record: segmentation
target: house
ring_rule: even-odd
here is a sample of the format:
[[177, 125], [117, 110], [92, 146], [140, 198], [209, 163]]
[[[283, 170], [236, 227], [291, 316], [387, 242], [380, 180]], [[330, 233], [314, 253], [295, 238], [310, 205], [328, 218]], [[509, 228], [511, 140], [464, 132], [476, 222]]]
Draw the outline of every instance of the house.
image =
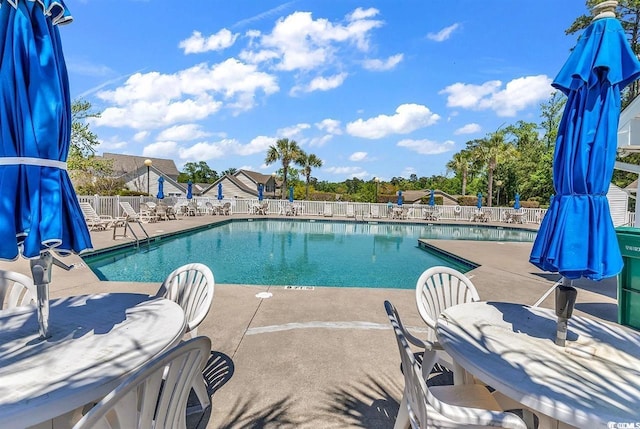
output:
[[232, 175], [225, 175], [212, 184], [203, 191], [203, 195], [209, 197], [216, 198], [218, 191], [218, 185], [222, 184], [222, 191], [224, 198], [238, 198], [249, 199], [258, 197], [258, 187], [261, 183], [264, 187], [263, 192], [264, 198], [275, 198], [277, 194], [276, 192], [278, 185], [275, 177], [247, 170], [240, 170]]
[[[161, 175], [164, 179], [163, 190], [165, 196], [186, 196], [186, 184], [176, 182], [180, 173], [177, 168], [173, 160], [168, 159], [109, 153], [103, 153], [102, 158], [108, 160], [112, 160], [113, 166], [114, 176], [123, 180], [127, 189], [144, 193], [147, 192], [151, 195], [156, 195], [158, 191], [158, 180]], [[198, 195], [198, 189], [194, 186], [193, 191], [195, 195]], [[152, 161], [148, 167], [144, 162], [148, 160]]]

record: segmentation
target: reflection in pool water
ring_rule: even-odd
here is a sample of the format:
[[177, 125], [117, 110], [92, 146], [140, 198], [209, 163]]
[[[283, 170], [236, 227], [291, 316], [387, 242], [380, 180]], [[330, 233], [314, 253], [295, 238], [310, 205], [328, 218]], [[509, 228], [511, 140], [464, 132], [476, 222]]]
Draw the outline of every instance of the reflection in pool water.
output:
[[412, 289], [423, 270], [435, 265], [446, 265], [465, 272], [470, 269], [469, 265], [418, 248], [418, 238], [508, 241], [534, 241], [536, 231], [496, 228], [472, 225], [442, 225], [309, 221], [293, 221], [287, 220], [234, 221], [196, 232], [157, 241], [141, 248], [107, 252], [83, 258], [102, 280], [160, 282], [175, 268], [186, 263], [199, 262], [208, 265], [213, 271], [217, 282], [236, 284], [391, 288]]

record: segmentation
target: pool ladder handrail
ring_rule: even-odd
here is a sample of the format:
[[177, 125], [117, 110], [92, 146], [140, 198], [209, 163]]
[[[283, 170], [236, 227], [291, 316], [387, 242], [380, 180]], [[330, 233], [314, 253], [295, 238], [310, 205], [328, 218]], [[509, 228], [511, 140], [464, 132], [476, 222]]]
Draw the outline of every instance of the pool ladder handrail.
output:
[[[135, 232], [131, 226], [131, 223], [137, 223], [140, 227], [146, 237], [147, 244], [150, 245], [150, 237], [140, 221], [136, 220], [130, 223], [128, 218], [123, 221], [124, 230], [121, 236], [123, 237], [127, 237], [127, 229], [130, 231], [134, 238], [136, 247], [139, 247], [140, 240]], [[113, 227], [113, 239], [115, 240], [117, 236], [117, 231], [118, 223], [115, 223]]]

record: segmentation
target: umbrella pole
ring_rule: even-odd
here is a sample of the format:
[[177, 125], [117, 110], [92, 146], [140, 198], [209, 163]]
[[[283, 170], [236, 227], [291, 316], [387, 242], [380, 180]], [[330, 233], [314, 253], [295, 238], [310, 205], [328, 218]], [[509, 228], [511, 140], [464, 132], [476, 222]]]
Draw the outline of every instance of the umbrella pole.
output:
[[563, 276], [562, 285], [557, 285], [555, 292], [555, 311], [558, 318], [557, 323], [556, 345], [564, 347], [566, 342], [568, 320], [571, 316], [575, 303], [577, 295], [577, 289], [573, 285], [573, 281]]
[[38, 259], [31, 260], [30, 263], [32, 274], [37, 293], [37, 310], [40, 338], [45, 339], [50, 337], [49, 326], [49, 284], [51, 280], [51, 270], [53, 262], [53, 256], [48, 252], [43, 252]]

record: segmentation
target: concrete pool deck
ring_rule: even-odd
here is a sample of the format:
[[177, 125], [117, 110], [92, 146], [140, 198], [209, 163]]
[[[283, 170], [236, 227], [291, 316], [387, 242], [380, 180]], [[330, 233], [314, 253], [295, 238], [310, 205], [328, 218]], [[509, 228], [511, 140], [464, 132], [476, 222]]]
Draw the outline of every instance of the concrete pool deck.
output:
[[[212, 394], [212, 407], [204, 415], [194, 414], [189, 417], [189, 428], [392, 428], [398, 408], [404, 383], [399, 369], [400, 357], [383, 305], [384, 300], [392, 301], [407, 327], [422, 329], [424, 325], [416, 310], [414, 290], [316, 288], [312, 290], [297, 290], [278, 287], [216, 284], [212, 310], [197, 332], [212, 339], [212, 355], [205, 372]], [[533, 304], [550, 289], [559, 276], [540, 271], [528, 262], [532, 243], [429, 240], [428, 243], [481, 265], [468, 273], [483, 300], [495, 300]], [[77, 255], [61, 259], [66, 263], [76, 265], [70, 272], [53, 268], [50, 297], [105, 292], [156, 293], [159, 283], [101, 282]], [[582, 280], [575, 283], [579, 290], [576, 313], [615, 322], [617, 312], [616, 279], [608, 279], [599, 283]], [[197, 216], [143, 225], [152, 237], [229, 219], [221, 216]], [[95, 250], [125, 243], [128, 239], [113, 240], [111, 230], [91, 233]], [[13, 262], [0, 262], [0, 268], [21, 272], [31, 277], [28, 260], [21, 258]], [[554, 295], [550, 295], [540, 306], [552, 308]], [[256, 293], [269, 291], [274, 295], [267, 299], [256, 298]], [[246, 219], [248, 215], [232, 215], [231, 219]], [[508, 223], [488, 223], [496, 226], [511, 227]], [[535, 229], [538, 225], [523, 225]]]

